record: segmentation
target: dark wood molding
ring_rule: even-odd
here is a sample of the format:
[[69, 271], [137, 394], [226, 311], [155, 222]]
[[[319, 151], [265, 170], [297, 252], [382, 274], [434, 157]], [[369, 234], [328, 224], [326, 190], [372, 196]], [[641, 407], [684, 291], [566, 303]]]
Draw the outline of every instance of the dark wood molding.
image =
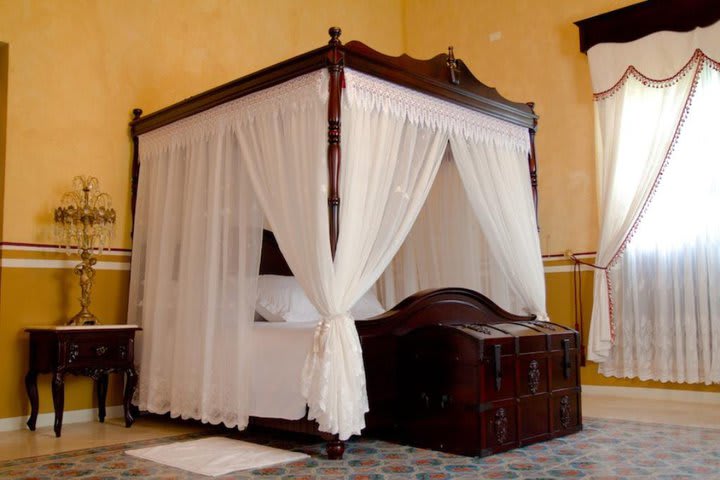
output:
[[633, 41], [656, 32], [663, 31], [683, 32], [692, 30], [698, 27], [706, 27], [720, 20], [720, 3], [716, 0], [648, 0], [643, 2], [575, 22], [579, 29], [580, 37], [580, 51], [585, 53], [592, 47], [601, 43], [623, 43]]
[[513, 102], [502, 97], [496, 90], [478, 81], [462, 60], [442, 54], [428, 60], [418, 60], [405, 55], [393, 57], [382, 54], [355, 40], [343, 45], [330, 44], [292, 58], [194, 96], [152, 113], [133, 120], [130, 124], [132, 135], [137, 136], [196, 114], [222, 104], [328, 66], [328, 57], [342, 54], [344, 66], [354, 69], [491, 116], [528, 128], [535, 128], [537, 118], [527, 104]]

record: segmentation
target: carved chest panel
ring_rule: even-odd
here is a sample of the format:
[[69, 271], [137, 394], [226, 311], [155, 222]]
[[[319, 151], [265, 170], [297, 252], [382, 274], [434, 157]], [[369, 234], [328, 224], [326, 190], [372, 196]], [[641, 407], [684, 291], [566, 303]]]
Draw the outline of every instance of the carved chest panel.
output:
[[419, 329], [405, 336], [401, 342], [400, 368], [404, 408], [400, 428], [407, 443], [423, 447], [466, 455], [486, 455], [572, 433], [582, 428], [580, 402], [578, 333], [566, 327], [548, 322], [528, 322], [434, 326]]

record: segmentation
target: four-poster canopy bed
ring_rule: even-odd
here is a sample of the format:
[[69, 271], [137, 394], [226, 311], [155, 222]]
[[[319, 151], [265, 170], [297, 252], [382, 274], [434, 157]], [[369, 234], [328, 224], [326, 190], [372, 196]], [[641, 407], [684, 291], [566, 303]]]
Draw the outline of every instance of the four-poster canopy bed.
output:
[[[325, 432], [330, 458], [341, 458], [345, 439], [364, 428], [412, 441], [408, 432], [421, 426], [430, 413], [408, 407], [418, 401], [407, 392], [420, 390], [430, 409], [429, 394], [443, 396], [442, 412], [430, 415], [455, 423], [464, 409], [439, 390], [457, 388], [436, 376], [428, 386], [422, 376], [408, 374], [422, 365], [403, 358], [403, 354], [443, 361], [443, 347], [427, 356], [428, 332], [443, 345], [454, 345], [457, 332], [442, 329], [450, 325], [483, 325], [463, 332], [479, 348], [476, 387], [477, 432], [460, 436], [473, 445], [445, 445], [430, 427], [412, 437], [425, 446], [484, 455], [581, 429], [576, 333], [544, 321], [544, 284], [537, 231], [537, 184], [534, 139], [537, 118], [532, 104], [512, 103], [481, 83], [452, 52], [426, 61], [382, 55], [359, 42], [340, 43], [340, 29], [331, 27], [329, 44], [145, 116], [137, 109], [130, 127], [134, 144], [133, 185], [134, 241], [129, 318], [143, 325], [138, 402], [141, 409], [241, 427], [249, 422], [300, 431]], [[436, 288], [407, 295], [429, 282], [407, 281], [389, 272], [419, 269], [422, 262], [406, 241], [445, 157], [456, 163], [473, 215], [482, 226], [523, 315], [512, 314], [475, 291], [464, 288]], [[258, 265], [260, 276], [295, 276], [317, 318], [305, 329], [297, 327], [292, 341], [282, 340], [288, 350], [300, 343], [293, 367], [302, 381], [292, 393], [274, 391], [259, 399], [246, 391], [283, 374], [264, 350], [278, 324], [241, 321], [254, 309]], [[349, 309], [382, 277], [394, 286], [393, 293], [405, 299], [385, 313], [355, 322]], [[299, 399], [280, 414], [267, 410], [279, 395]], [[188, 360], [187, 348], [173, 348], [172, 342], [196, 342], [195, 362]], [[480, 378], [489, 378], [493, 368], [497, 392], [485, 391]], [[447, 286], [448, 279], [435, 278], [429, 285]], [[417, 418], [399, 415], [410, 410], [419, 412]], [[307, 354], [301, 373], [296, 365]], [[230, 376], [219, 374], [231, 364]], [[464, 255], [474, 255], [473, 244]], [[530, 378], [530, 390], [521, 388]], [[460, 224], [474, 221], [458, 217]]]

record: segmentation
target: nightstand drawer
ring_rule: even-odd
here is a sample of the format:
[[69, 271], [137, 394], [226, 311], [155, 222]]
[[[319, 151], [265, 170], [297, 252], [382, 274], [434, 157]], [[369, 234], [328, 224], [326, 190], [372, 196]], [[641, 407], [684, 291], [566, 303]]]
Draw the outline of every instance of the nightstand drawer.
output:
[[114, 338], [95, 339], [73, 338], [68, 338], [59, 345], [60, 352], [61, 364], [72, 367], [89, 363], [96, 364], [99, 362], [104, 363], [124, 363], [128, 361], [130, 349], [130, 339]]

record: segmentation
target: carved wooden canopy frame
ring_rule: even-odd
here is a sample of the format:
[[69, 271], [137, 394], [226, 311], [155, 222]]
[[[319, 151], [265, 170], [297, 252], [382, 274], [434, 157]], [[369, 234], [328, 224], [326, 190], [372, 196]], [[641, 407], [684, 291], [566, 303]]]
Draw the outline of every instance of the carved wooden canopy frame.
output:
[[455, 58], [452, 46], [447, 54], [440, 54], [429, 60], [418, 60], [405, 55], [393, 57], [382, 54], [357, 41], [342, 44], [340, 40], [341, 29], [334, 27], [329, 29], [330, 40], [327, 45], [292, 58], [189, 98], [143, 117], [141, 109], [132, 110], [134, 118], [130, 125], [134, 148], [132, 172], [132, 211], [134, 215], [139, 172], [138, 149], [138, 136], [244, 96], [276, 85], [305, 74], [324, 68], [329, 70], [328, 139], [327, 159], [329, 184], [328, 196], [329, 231], [331, 248], [334, 257], [339, 231], [339, 213], [340, 199], [338, 190], [341, 159], [340, 151], [342, 74], [345, 67], [389, 81], [493, 117], [524, 127], [529, 130], [531, 143], [528, 159], [535, 212], [537, 220], [537, 168], [534, 143], [537, 120], [533, 103], [516, 103], [503, 98], [496, 90], [478, 81], [462, 60]]

